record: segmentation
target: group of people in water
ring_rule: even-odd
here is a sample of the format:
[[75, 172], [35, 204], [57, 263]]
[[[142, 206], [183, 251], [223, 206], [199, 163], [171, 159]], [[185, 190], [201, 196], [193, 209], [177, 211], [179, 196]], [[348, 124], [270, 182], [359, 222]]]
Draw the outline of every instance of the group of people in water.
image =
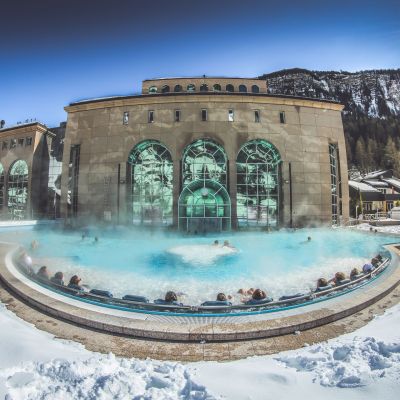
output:
[[219, 240], [214, 240], [213, 244], [212, 245], [212, 246], [217, 247], [224, 247], [232, 249], [236, 249], [233, 245], [232, 246], [228, 240], [224, 240], [223, 244], [221, 245], [223, 246], [220, 245]]
[[336, 286], [340, 286], [358, 279], [363, 277], [366, 274], [373, 272], [379, 265], [383, 261], [382, 257], [379, 253], [377, 256], [373, 257], [369, 263], [364, 264], [361, 270], [357, 268], [353, 268], [350, 273], [348, 278], [344, 272], [336, 272], [333, 278], [329, 280], [320, 277], [317, 281], [317, 286], [316, 291], [320, 291], [327, 290]]

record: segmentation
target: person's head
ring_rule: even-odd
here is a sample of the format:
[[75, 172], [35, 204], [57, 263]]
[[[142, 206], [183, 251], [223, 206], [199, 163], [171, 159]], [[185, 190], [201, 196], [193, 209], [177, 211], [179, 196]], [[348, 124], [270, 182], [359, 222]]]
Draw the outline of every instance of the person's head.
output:
[[98, 242], [98, 238], [97, 235], [94, 239], [95, 242]]
[[217, 301], [227, 301], [226, 295], [223, 293], [218, 293], [217, 297]]
[[227, 240], [224, 241], [224, 246], [229, 246], [229, 241]]
[[64, 277], [63, 272], [59, 272], [61, 271], [57, 272], [56, 272], [54, 276], [55, 279], [63, 280]]
[[381, 254], [378, 254], [376, 257], [376, 258], [378, 261], [382, 261], [382, 257]]
[[168, 291], [165, 296], [165, 301], [168, 302], [174, 302], [178, 300], [177, 297], [176, 293], [172, 291]]
[[342, 272], [337, 272], [335, 275], [335, 280], [337, 281], [341, 281], [345, 279], [346, 279], [346, 277], [344, 273]]
[[324, 287], [328, 285], [328, 283], [326, 279], [324, 278], [319, 278], [317, 281], [317, 287]]
[[238, 294], [245, 295], [246, 293], [245, 289], [242, 288], [238, 290]]
[[219, 243], [219, 241], [218, 240], [214, 240], [214, 245], [218, 245]]
[[260, 289], [256, 289], [253, 293], [252, 298], [255, 300], [261, 300], [266, 298], [266, 293]]
[[47, 267], [48, 266], [42, 266], [38, 271], [38, 275], [44, 276], [48, 276], [49, 274]]
[[81, 277], [80, 279], [79, 276], [75, 275], [73, 275], [70, 280], [70, 284], [75, 285], [79, 285], [81, 281]]
[[247, 290], [247, 294], [250, 295], [252, 295], [254, 293], [255, 289], [253, 288], [251, 288]]
[[311, 241], [311, 237], [309, 236], [308, 235], [307, 241]]
[[360, 272], [358, 268], [353, 268], [351, 271], [350, 276], [352, 277], [357, 276]]

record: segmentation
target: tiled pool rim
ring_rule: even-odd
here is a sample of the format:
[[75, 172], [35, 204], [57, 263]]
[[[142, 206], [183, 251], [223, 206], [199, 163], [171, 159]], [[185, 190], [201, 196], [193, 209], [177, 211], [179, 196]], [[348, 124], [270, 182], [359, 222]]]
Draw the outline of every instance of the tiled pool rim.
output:
[[309, 306], [304, 306], [299, 309], [282, 311], [260, 317], [252, 315], [240, 317], [202, 317], [192, 318], [188, 316], [160, 316], [148, 314], [106, 309], [102, 307], [84, 303], [79, 300], [70, 299], [66, 301], [65, 296], [59, 295], [29, 280], [17, 271], [12, 261], [13, 255], [19, 249], [18, 245], [7, 243], [0, 243], [1, 260], [0, 265], [0, 277], [6, 287], [21, 298], [28, 304], [56, 318], [76, 324], [83, 327], [109, 333], [139, 338], [153, 339], [171, 341], [184, 341], [193, 342], [200, 341], [217, 342], [264, 338], [288, 334], [313, 328], [324, 325], [354, 314], [380, 300], [400, 284], [399, 252], [395, 245], [385, 246], [392, 256], [392, 263], [375, 281], [359, 290]]

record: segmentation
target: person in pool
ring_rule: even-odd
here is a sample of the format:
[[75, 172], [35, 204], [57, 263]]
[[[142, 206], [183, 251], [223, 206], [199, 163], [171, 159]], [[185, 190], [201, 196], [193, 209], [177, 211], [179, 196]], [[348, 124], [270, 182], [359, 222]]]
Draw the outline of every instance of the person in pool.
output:
[[50, 278], [50, 276], [48, 270], [46, 266], [41, 266], [36, 275], [39, 279], [45, 280], [49, 280]]
[[214, 240], [213, 245], [215, 247], [219, 246], [219, 241], [218, 240]]
[[346, 279], [346, 275], [342, 272], [336, 272], [334, 277], [331, 279], [330, 279], [328, 283], [332, 285], [340, 285], [341, 282]]
[[226, 247], [232, 249], [236, 249], [233, 245], [232, 246], [228, 240], [225, 240], [223, 244], [223, 247]]
[[73, 275], [70, 280], [69, 284], [68, 285], [69, 288], [81, 291], [84, 291], [84, 289], [81, 285], [81, 279], [79, 276], [75, 275]]
[[64, 276], [63, 272], [59, 271], [60, 272], [56, 272], [55, 275], [49, 280], [53, 283], [60, 286], [64, 286]]

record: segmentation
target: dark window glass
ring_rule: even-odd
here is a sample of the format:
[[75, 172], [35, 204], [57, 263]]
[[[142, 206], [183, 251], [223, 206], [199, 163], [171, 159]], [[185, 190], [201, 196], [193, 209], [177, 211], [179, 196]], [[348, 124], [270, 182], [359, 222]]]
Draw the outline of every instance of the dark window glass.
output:
[[240, 85], [239, 88], [239, 92], [246, 93], [247, 91], [247, 87], [244, 85]]
[[254, 117], [255, 123], [260, 123], [260, 112], [259, 110], [255, 110], [254, 113]]
[[18, 141], [18, 145], [19, 147], [23, 147], [24, 143], [24, 138], [19, 138]]
[[154, 121], [154, 111], [150, 110], [149, 112], [148, 110], [148, 123], [153, 123]]
[[2, 149], [5, 150], [8, 148], [8, 142], [7, 141], [3, 141], [2, 145]]
[[233, 85], [229, 84], [227, 85], [226, 86], [226, 91], [229, 92], [234, 92], [234, 88]]
[[16, 139], [11, 139], [10, 146], [10, 148], [15, 148], [16, 146]]
[[32, 144], [32, 137], [26, 137], [26, 142], [25, 140], [26, 146], [31, 146]]
[[200, 91], [204, 91], [202, 92], [208, 91], [208, 85], [206, 84], [202, 84], [200, 87]]
[[257, 85], [253, 85], [252, 88], [252, 93], [259, 93], [259, 87]]
[[170, 91], [170, 87], [168, 85], [164, 85], [162, 88], [162, 93], [168, 93]]
[[182, 90], [182, 86], [180, 85], [175, 85], [174, 90], [174, 92], [181, 92]]
[[181, 111], [179, 110], [175, 110], [175, 122], [180, 122], [181, 118]]
[[279, 113], [280, 119], [280, 123], [283, 124], [285, 123], [285, 113], [286, 112], [282, 111]]
[[207, 121], [207, 117], [208, 117], [207, 109], [202, 109], [201, 112], [201, 117], [202, 121]]

